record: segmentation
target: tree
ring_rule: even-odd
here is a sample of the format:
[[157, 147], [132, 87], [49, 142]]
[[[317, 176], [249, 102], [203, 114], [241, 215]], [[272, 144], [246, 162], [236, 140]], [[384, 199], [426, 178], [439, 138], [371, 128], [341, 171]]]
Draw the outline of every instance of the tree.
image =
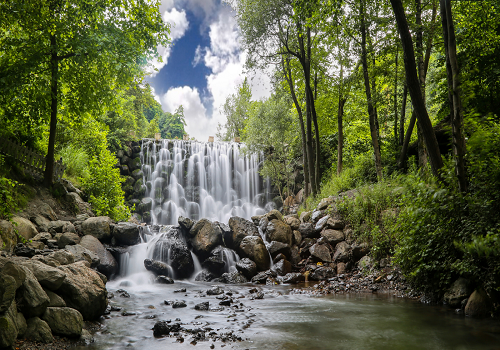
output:
[[227, 97], [223, 107], [222, 113], [226, 118], [226, 122], [224, 126], [219, 123], [217, 130], [217, 137], [225, 141], [229, 141], [236, 137], [240, 137], [241, 133], [245, 126], [245, 123], [248, 118], [248, 114], [252, 95], [251, 90], [246, 77], [245, 78], [242, 84], [238, 86], [236, 94], [232, 94]]
[[168, 26], [162, 20], [157, 1], [150, 3], [139, 0], [80, 0], [69, 2], [61, 0], [38, 0], [30, 3], [7, 0], [0, 4], [0, 27], [3, 33], [0, 42], [1, 55], [0, 60], [0, 78], [4, 83], [0, 89], [2, 102], [7, 102], [6, 114], [11, 118], [22, 117], [24, 111], [33, 119], [45, 119], [50, 114], [50, 132], [46, 159], [45, 184], [50, 186], [53, 176], [54, 152], [59, 106], [64, 105], [66, 112], [76, 118], [87, 112], [102, 113], [105, 105], [113, 100], [117, 89], [128, 87], [143, 76], [140, 63], [157, 55], [156, 46], [168, 44]]

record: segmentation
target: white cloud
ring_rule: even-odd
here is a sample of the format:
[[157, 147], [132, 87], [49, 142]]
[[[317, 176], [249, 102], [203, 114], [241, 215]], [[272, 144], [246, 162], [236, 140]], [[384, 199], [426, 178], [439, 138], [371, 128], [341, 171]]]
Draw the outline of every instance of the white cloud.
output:
[[[163, 62], [161, 62], [157, 59], [149, 63], [157, 70], [150, 70], [151, 76], [155, 76], [161, 68], [162, 68], [168, 63], [168, 59], [171, 53], [172, 46], [175, 41], [183, 37], [189, 26], [185, 10], [179, 11], [175, 8], [171, 8], [163, 13], [163, 19], [165, 23], [169, 23], [171, 26], [170, 35], [171, 43], [168, 47], [158, 46], [157, 50]], [[173, 0], [169, 4], [165, 4], [164, 7], [169, 9], [169, 6], [173, 6]]]

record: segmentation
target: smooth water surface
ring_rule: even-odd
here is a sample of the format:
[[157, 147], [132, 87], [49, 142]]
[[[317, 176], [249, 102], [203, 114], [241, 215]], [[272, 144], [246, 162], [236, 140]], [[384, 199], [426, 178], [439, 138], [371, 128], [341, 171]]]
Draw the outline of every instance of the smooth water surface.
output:
[[[445, 307], [425, 305], [419, 302], [382, 295], [369, 294], [316, 297], [290, 293], [291, 286], [263, 286], [258, 288], [265, 292], [264, 300], [252, 300], [249, 292], [253, 285], [220, 285], [226, 292], [230, 291], [237, 307], [225, 307], [218, 311], [196, 311], [194, 305], [209, 300], [211, 308], [219, 307], [219, 300], [214, 296], [205, 295], [205, 291], [213, 286], [209, 283], [176, 282], [172, 285], [134, 285], [124, 280], [108, 282], [108, 290], [116, 294], [110, 303], [123, 309], [118, 312], [112, 312], [109, 319], [103, 321], [103, 329], [95, 335], [95, 342], [90, 349], [209, 349], [212, 344], [217, 348], [234, 349], [392, 349], [500, 349], [500, 322], [492, 320], [475, 320], [466, 318]], [[219, 334], [232, 331], [244, 340], [240, 342], [224, 343], [220, 341], [200, 341], [195, 345], [190, 344], [193, 336], [184, 334], [184, 343], [175, 342], [177, 337], [153, 338], [152, 327], [159, 320], [171, 320], [175, 322], [176, 317], [180, 319], [184, 329], [191, 329], [209, 327]], [[164, 300], [185, 300], [187, 308], [174, 309], [163, 303]], [[128, 298], [120, 297], [115, 291], [120, 288], [126, 289], [132, 297]], [[186, 293], [174, 293], [181, 288], [186, 288]], [[122, 316], [123, 311], [136, 314], [129, 316]]]

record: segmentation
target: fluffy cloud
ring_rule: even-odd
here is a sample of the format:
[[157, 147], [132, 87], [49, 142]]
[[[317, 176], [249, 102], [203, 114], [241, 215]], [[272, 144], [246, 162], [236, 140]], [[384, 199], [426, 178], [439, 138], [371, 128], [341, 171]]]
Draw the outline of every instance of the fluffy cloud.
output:
[[157, 59], [149, 63], [157, 70], [153, 70], [150, 72], [152, 76], [156, 75], [160, 69], [164, 67], [168, 63], [168, 59], [171, 52], [171, 48], [175, 41], [183, 37], [189, 26], [185, 10], [179, 11], [175, 8], [171, 8], [173, 5], [173, 1], [169, 2], [163, 6], [168, 9], [164, 11], [163, 15], [163, 19], [165, 23], [169, 23], [171, 26], [170, 38], [172, 44], [166, 47], [160, 46], [157, 48], [159, 54], [162, 59], [162, 63]]

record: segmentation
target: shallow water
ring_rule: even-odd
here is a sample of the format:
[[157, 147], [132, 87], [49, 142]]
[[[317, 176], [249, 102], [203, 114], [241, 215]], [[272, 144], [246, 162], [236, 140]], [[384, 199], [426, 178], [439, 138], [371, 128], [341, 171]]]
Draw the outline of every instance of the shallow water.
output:
[[[84, 349], [209, 349], [212, 344], [215, 348], [234, 349], [280, 349], [284, 350], [309, 349], [500, 349], [500, 322], [493, 320], [477, 320], [466, 318], [445, 307], [425, 305], [415, 301], [397, 298], [386, 295], [366, 294], [317, 297], [290, 293], [291, 286], [268, 286], [256, 287], [265, 292], [264, 300], [251, 300], [249, 291], [254, 285], [221, 285], [225, 292], [232, 291], [234, 300], [238, 307], [224, 307], [219, 311], [196, 311], [194, 305], [209, 300], [211, 308], [219, 307], [217, 297], [205, 295], [205, 291], [213, 286], [209, 283], [178, 281], [172, 285], [132, 284], [126, 280], [108, 282], [108, 290], [116, 295], [109, 303], [122, 308], [120, 312], [111, 312], [110, 317], [102, 322], [102, 329], [94, 335], [95, 343]], [[200, 341], [192, 345], [192, 335], [183, 333], [184, 343], [177, 342], [177, 337], [153, 338], [152, 327], [159, 320], [171, 320], [175, 322], [176, 317], [180, 319], [183, 328], [190, 329], [209, 327], [219, 334], [231, 331], [242, 338], [242, 342]], [[164, 300], [184, 300], [188, 307], [175, 309], [164, 304]], [[115, 291], [120, 288], [124, 289], [130, 294], [130, 298], [123, 298]], [[129, 316], [122, 316], [123, 311], [136, 314]], [[186, 293], [173, 292], [186, 287]]]

